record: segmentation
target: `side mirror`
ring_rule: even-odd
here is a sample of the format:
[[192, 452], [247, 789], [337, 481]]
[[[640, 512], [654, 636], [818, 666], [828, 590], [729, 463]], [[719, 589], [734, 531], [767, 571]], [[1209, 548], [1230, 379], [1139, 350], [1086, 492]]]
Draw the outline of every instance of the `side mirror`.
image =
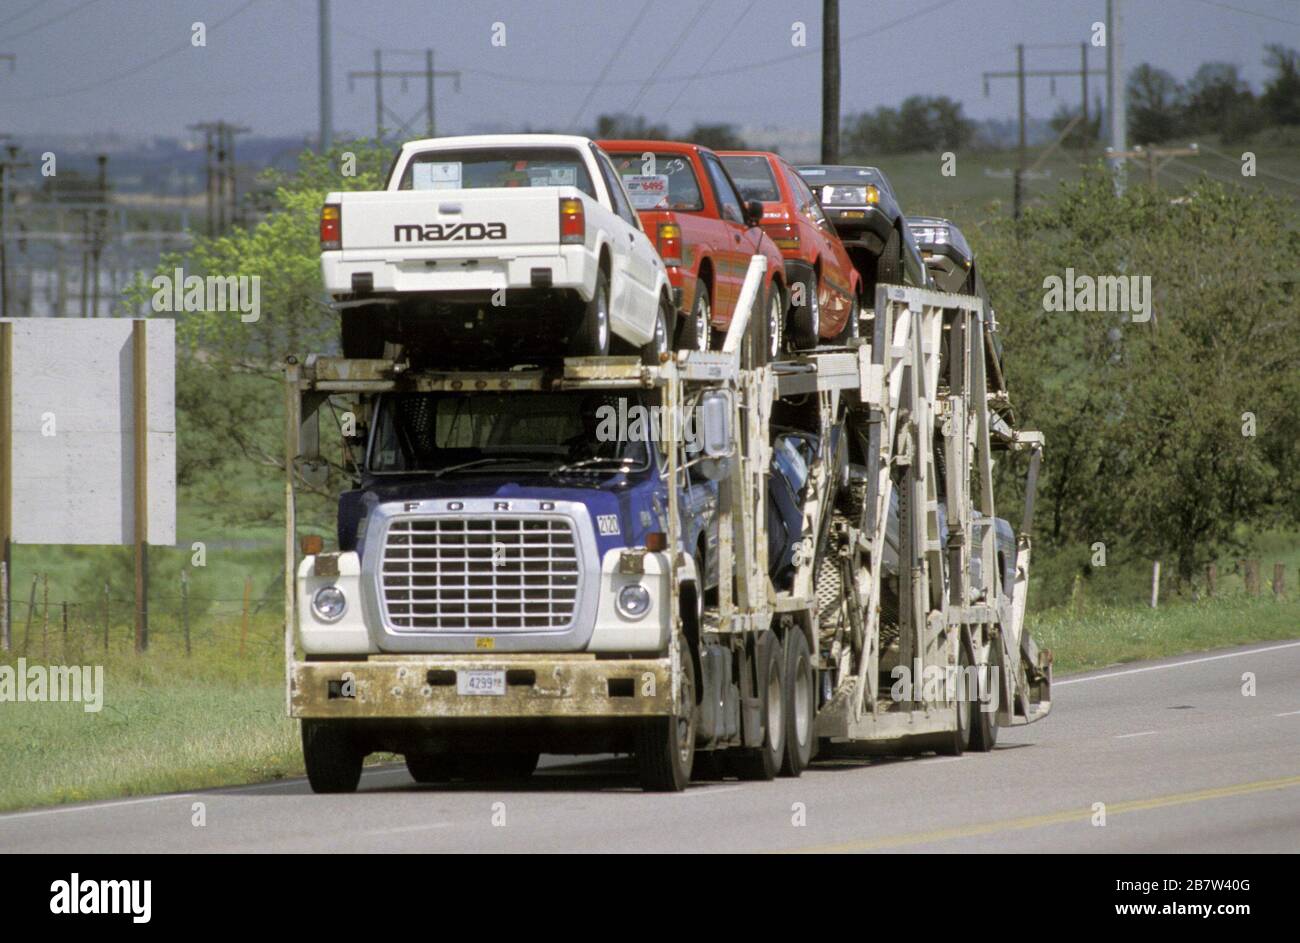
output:
[[744, 220], [746, 225], [750, 227], [757, 227], [761, 222], [763, 215], [763, 205], [761, 201], [755, 200], [748, 200], [744, 205]]

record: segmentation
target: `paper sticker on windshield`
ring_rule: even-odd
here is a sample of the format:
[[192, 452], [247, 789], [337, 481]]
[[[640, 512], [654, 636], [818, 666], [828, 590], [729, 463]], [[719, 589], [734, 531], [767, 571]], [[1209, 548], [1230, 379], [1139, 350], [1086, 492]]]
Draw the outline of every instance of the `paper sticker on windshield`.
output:
[[664, 175], [629, 175], [621, 177], [631, 203], [638, 210], [668, 207], [668, 177]]
[[412, 187], [417, 190], [440, 189], [457, 189], [461, 187], [462, 173], [462, 163], [458, 162], [416, 162], [412, 168]]
[[617, 536], [620, 532], [619, 524], [617, 515], [597, 515], [598, 532], [603, 536]]
[[576, 168], [572, 166], [564, 167], [539, 167], [535, 166], [528, 169], [529, 181], [531, 187], [576, 186], [577, 182]]

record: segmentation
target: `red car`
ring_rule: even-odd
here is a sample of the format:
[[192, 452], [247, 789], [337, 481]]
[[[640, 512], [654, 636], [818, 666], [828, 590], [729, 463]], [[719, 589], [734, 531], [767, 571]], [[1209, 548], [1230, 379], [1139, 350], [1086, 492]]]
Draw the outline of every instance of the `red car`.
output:
[[603, 140], [596, 143], [609, 155], [647, 234], [658, 247], [680, 307], [677, 347], [704, 351], [721, 345], [721, 335], [729, 327], [752, 255], [765, 254], [769, 260], [760, 309], [766, 316], [755, 321], [755, 336], [768, 361], [778, 356], [784, 347], [783, 329], [787, 304], [786, 267], [781, 252], [760, 226], [763, 207], [754, 203], [746, 204], [717, 154], [707, 148], [687, 143], [646, 140]]
[[863, 280], [811, 190], [794, 168], [776, 153], [752, 151], [724, 151], [717, 154], [747, 200], [757, 200], [763, 204], [762, 226], [782, 252], [788, 283], [794, 287], [790, 313], [794, 346], [804, 349], [815, 347], [821, 340], [844, 343], [858, 335]]

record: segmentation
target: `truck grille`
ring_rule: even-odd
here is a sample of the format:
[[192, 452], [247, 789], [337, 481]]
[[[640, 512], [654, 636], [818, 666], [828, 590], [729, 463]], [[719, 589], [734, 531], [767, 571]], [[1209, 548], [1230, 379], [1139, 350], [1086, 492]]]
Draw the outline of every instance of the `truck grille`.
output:
[[393, 631], [553, 631], [569, 628], [575, 617], [579, 596], [580, 569], [573, 523], [565, 517], [499, 517], [472, 519], [435, 517], [394, 519], [387, 530], [380, 578], [383, 613]]

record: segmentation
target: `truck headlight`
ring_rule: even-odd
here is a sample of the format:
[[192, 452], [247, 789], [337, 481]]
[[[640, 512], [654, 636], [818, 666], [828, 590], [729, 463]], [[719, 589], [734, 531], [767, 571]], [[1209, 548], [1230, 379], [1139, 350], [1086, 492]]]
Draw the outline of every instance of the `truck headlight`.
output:
[[314, 595], [312, 601], [312, 611], [319, 620], [330, 623], [338, 621], [345, 613], [347, 605], [345, 594], [336, 586], [331, 585], [320, 588]]
[[647, 613], [650, 607], [651, 600], [649, 591], [642, 585], [638, 583], [632, 583], [621, 588], [617, 596], [616, 602], [619, 612], [624, 616], [631, 619], [639, 619]]

